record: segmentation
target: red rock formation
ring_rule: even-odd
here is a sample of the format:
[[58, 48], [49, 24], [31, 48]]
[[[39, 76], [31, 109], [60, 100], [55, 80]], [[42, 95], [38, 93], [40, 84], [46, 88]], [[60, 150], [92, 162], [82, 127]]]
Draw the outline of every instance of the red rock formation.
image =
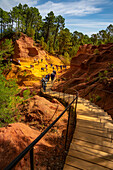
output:
[[[112, 92], [113, 92], [112, 87], [113, 67], [113, 43], [107, 43], [109, 44], [101, 45], [97, 46], [89, 45], [80, 46], [76, 56], [71, 60], [71, 66], [69, 70], [59, 78], [63, 79], [62, 78], [66, 81], [61, 81], [60, 85], [55, 84], [53, 89], [61, 90], [65, 89], [67, 91], [65, 92], [74, 93], [75, 89], [79, 91], [79, 93], [82, 97], [84, 96], [89, 99], [94, 97], [95, 95], [95, 101], [97, 104], [96, 100], [96, 96], [100, 96], [101, 100], [98, 102], [99, 106], [100, 106], [105, 109], [113, 116], [112, 112], [113, 110], [111, 106], [113, 101], [113, 94], [106, 93], [100, 90], [105, 90]], [[94, 87], [98, 88], [99, 90], [94, 90]], [[98, 74], [101, 72], [101, 75]]]
[[25, 34], [21, 33], [21, 37], [17, 40], [16, 39], [14, 50], [14, 58], [19, 58], [21, 60], [29, 60], [35, 58], [35, 59], [37, 58], [41, 59], [42, 58], [44, 59], [46, 55], [46, 52], [39, 47], [38, 48], [32, 44], [34, 44], [34, 43], [33, 39], [31, 37], [27, 37]]
[[[38, 97], [37, 95], [27, 100], [24, 104], [20, 106], [21, 116], [20, 120], [18, 121], [21, 121], [21, 117], [23, 122], [26, 122], [26, 124], [20, 123], [16, 123], [10, 124], [6, 127], [0, 128], [0, 170], [4, 169], [7, 165], [27, 147], [47, 126], [54, 121], [59, 114], [61, 114], [64, 109], [64, 106], [55, 99], [51, 102], [42, 97]], [[59, 141], [59, 144], [57, 148], [57, 154], [60, 153], [60, 146], [63, 150], [61, 144], [66, 140], [62, 139], [62, 134], [66, 128], [68, 115], [65, 113], [63, 117], [59, 120], [48, 134], [36, 144], [34, 148], [35, 156], [35, 162], [41, 170], [45, 165], [46, 169], [47, 169], [48, 162], [51, 160], [55, 153], [56, 147]], [[25, 169], [29, 169], [29, 152], [18, 164], [15, 168], [16, 170]], [[54, 164], [57, 161], [55, 160]], [[32, 128], [28, 127], [31, 126]]]
[[[0, 168], [1, 170], [5, 168], [10, 162], [30, 144], [40, 133], [41, 132], [32, 129], [28, 126], [22, 123], [13, 123], [15, 124], [11, 124], [6, 127], [1, 128], [0, 131]], [[25, 163], [25, 159], [19, 163], [19, 164], [16, 169], [21, 169], [25, 168], [24, 165], [25, 167], [24, 161]], [[26, 159], [28, 159], [29, 155], [27, 153]]]
[[[43, 97], [41, 97], [37, 95], [35, 95], [35, 96], [27, 100], [27, 102], [26, 102], [20, 106], [20, 109], [23, 117], [24, 114], [24, 121], [29, 123], [30, 122], [34, 121], [38, 121], [37, 125], [36, 126], [38, 127], [40, 123], [41, 125], [46, 125], [54, 119], [65, 109], [63, 105], [55, 99], [51, 102]], [[63, 125], [64, 124], [62, 120], [59, 120], [57, 124], [56, 122], [56, 126], [60, 126], [59, 127]], [[66, 119], [67, 119], [67, 114], [66, 114], [61, 118]]]

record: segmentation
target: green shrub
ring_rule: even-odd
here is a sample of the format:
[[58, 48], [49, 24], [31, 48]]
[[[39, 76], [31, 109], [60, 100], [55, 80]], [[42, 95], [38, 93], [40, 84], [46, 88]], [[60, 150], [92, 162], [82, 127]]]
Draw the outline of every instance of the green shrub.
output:
[[24, 90], [23, 95], [24, 99], [28, 99], [30, 96], [30, 91], [31, 90], [28, 89]]
[[11, 123], [18, 119], [19, 115], [18, 113], [17, 115], [17, 104], [21, 102], [20, 97], [16, 95], [19, 92], [18, 87], [15, 80], [9, 79], [11, 80], [7, 80], [3, 74], [3, 72], [4, 74], [9, 66], [9, 64], [6, 64], [5, 67], [2, 63], [3, 57], [7, 58], [8, 55], [8, 57], [11, 56], [13, 53], [13, 49], [12, 42], [10, 40], [6, 40], [2, 45], [2, 47], [0, 53], [0, 127], [3, 126], [8, 125], [6, 124]]
[[101, 99], [101, 98], [98, 94], [96, 97], [96, 102], [100, 101]]
[[94, 52], [94, 54], [99, 54], [99, 50], [97, 49], [95, 49]]
[[[0, 126], [3, 126], [9, 123], [11, 123], [15, 121], [14, 116], [18, 115], [17, 114], [17, 110], [16, 108], [17, 104], [21, 101], [20, 100], [19, 96], [16, 96], [16, 95], [19, 91], [16, 83], [15, 80], [6, 80], [4, 76], [3, 77], [1, 70], [0, 73], [0, 107], [1, 105], [0, 110]], [[18, 116], [15, 118], [18, 119]]]

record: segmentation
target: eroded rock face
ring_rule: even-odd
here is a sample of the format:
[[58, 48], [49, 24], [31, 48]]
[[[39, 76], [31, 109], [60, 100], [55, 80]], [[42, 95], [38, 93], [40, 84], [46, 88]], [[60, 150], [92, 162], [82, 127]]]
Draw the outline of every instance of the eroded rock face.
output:
[[[64, 107], [58, 100], [54, 99], [51, 102], [43, 97], [41, 97], [37, 95], [34, 96], [26, 101], [25, 103], [20, 106], [20, 109], [23, 116], [24, 114], [24, 121], [28, 123], [34, 121], [38, 122], [36, 126], [36, 127], [40, 128], [41, 125], [47, 125], [55, 119], [61, 114], [59, 113], [62, 113], [65, 108]], [[56, 124], [56, 126], [62, 127], [60, 126], [64, 125], [64, 122], [63, 121], [67, 119], [67, 114], [63, 114], [65, 115], [63, 116], [61, 121], [60, 119]]]
[[[39, 131], [37, 129], [37, 131], [32, 129], [28, 126], [22, 123], [13, 123], [15, 124], [11, 124], [6, 127], [0, 128], [0, 169], [3, 169], [17, 156], [39, 135]], [[22, 160], [18, 165], [16, 169], [24, 168], [25, 164], [24, 163], [25, 160]], [[27, 153], [26, 158], [27, 160], [29, 156], [29, 155]]]
[[[112, 105], [113, 101], [113, 94], [106, 93], [100, 90], [106, 90], [113, 92], [112, 86], [113, 68], [113, 43], [108, 43], [108, 44], [96, 46], [90, 45], [92, 44], [80, 46], [76, 56], [71, 60], [71, 66], [69, 70], [59, 78], [60, 80], [64, 79], [66, 81], [59, 81], [60, 83], [55, 82], [53, 89], [54, 90], [62, 91], [65, 90], [69, 93], [75, 93], [75, 90], [78, 90], [80, 95], [83, 97], [85, 96], [88, 99], [93, 99], [93, 100], [97, 105], [97, 101], [98, 101], [98, 105], [105, 109], [107, 111], [113, 116], [112, 109], [110, 105]], [[99, 90], [95, 90], [95, 88], [98, 88]], [[99, 97], [99, 102], [98, 100]]]
[[[38, 137], [40, 133], [54, 121], [62, 112], [65, 108], [64, 107], [60, 102], [55, 99], [54, 98], [51, 102], [42, 97], [35, 95], [35, 96], [25, 101], [23, 105], [20, 106], [21, 116], [21, 118], [17, 121], [23, 122], [25, 123], [16, 123], [10, 124], [6, 127], [0, 128], [0, 170], [4, 169], [8, 164], [26, 148], [32, 141]], [[42, 168], [47, 166], [48, 165], [48, 161], [50, 161], [55, 153], [55, 148], [57, 145], [59, 140], [59, 147], [63, 148], [60, 144], [64, 144], [65, 138], [62, 139], [62, 135], [65, 130], [66, 130], [67, 124], [67, 118], [68, 116], [66, 112], [61, 119], [55, 124], [51, 131], [49, 131], [47, 135], [46, 135], [36, 144], [34, 149], [35, 155], [35, 163]], [[25, 157], [25, 158], [21, 160], [15, 168], [17, 170], [24, 169], [28, 169], [30, 165], [29, 164], [29, 152]], [[60, 154], [60, 148], [57, 147], [57, 150]]]
[[32, 38], [31, 37], [27, 37], [25, 34], [21, 33], [21, 37], [17, 40], [16, 40], [15, 44], [14, 53], [14, 58], [17, 58], [24, 61], [25, 60], [32, 60], [33, 58], [38, 59], [42, 59], [40, 58], [44, 59], [46, 55], [46, 52], [40, 48], [35, 46], [34, 47], [34, 42]]

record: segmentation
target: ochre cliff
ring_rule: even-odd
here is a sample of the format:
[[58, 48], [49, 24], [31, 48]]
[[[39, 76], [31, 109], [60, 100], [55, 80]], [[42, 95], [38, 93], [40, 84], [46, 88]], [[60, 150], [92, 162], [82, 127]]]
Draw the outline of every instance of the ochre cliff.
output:
[[112, 106], [113, 100], [113, 93], [112, 95], [113, 89], [113, 43], [108, 43], [110, 44], [96, 46], [90, 45], [86, 45], [80, 46], [76, 56], [71, 60], [70, 69], [64, 74], [60, 77], [59, 76], [60, 82], [61, 83], [56, 82], [53, 89], [59, 91], [63, 90], [69, 93], [75, 93], [75, 90], [79, 91], [79, 95], [88, 99], [96, 103], [110, 113], [111, 115], [113, 110]]
[[17, 59], [17, 58], [22, 61], [27, 60], [34, 59], [32, 58], [37, 59], [42, 59], [40, 58], [44, 59], [46, 55], [46, 52], [39, 47], [36, 47], [34, 44], [34, 42], [32, 38], [31, 37], [27, 37], [25, 34], [21, 33], [21, 35], [19, 39], [17, 40], [16, 40], [14, 48], [14, 55], [13, 57]]

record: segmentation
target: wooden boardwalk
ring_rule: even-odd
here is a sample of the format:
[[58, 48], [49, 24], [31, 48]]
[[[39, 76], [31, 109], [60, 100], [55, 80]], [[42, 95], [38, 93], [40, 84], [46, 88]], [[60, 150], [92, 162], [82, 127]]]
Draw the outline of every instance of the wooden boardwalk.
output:
[[113, 145], [112, 140], [113, 126], [111, 117], [105, 112], [97, 106], [91, 103], [87, 100], [86, 100], [79, 98], [79, 100], [77, 106], [77, 124], [70, 147], [68, 153], [63, 170], [74, 170], [78, 169], [89, 170], [102, 170], [113, 169]]
[[[74, 170], [78, 169], [87, 170], [104, 170], [113, 169], [113, 144], [112, 140], [113, 126], [111, 117], [99, 107], [91, 103], [87, 100], [80, 98], [78, 99], [77, 110], [77, 123], [76, 127], [70, 147], [68, 153], [63, 170]], [[52, 92], [51, 96], [57, 96], [59, 92]], [[63, 97], [63, 93], [61, 93], [59, 97]], [[49, 86], [47, 89], [47, 93], [49, 93]], [[70, 99], [73, 99], [73, 96], [70, 96]]]

